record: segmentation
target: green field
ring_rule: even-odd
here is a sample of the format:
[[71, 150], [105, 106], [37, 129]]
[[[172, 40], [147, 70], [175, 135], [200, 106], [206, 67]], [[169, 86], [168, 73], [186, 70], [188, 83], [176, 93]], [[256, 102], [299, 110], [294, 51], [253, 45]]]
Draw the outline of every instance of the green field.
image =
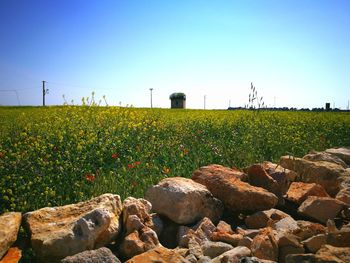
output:
[[130, 196], [142, 196], [147, 187], [165, 177], [178, 176], [191, 177], [192, 171], [201, 166], [214, 163], [241, 168], [252, 163], [268, 160], [278, 162], [280, 156], [288, 154], [302, 156], [312, 149], [319, 150], [335, 146], [350, 145], [350, 113], [329, 113], [299, 112], [188, 110], [144, 109], [111, 107], [63, 106], [61, 107], [0, 107], [0, 214], [6, 211], [19, 211], [24, 212], [47, 206], [56, 206], [88, 199], [106, 192], [118, 193], [123, 198]]

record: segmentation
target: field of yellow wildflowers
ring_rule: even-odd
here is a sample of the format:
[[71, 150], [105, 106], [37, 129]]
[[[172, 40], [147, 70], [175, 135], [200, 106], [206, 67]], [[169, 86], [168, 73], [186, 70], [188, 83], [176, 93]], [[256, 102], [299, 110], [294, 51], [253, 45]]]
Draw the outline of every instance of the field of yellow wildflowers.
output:
[[80, 201], [108, 192], [120, 194], [122, 198], [129, 196], [142, 196], [147, 187], [165, 177], [176, 176], [190, 177], [194, 169], [204, 165], [214, 163], [241, 168], [249, 164], [265, 160], [277, 161], [281, 155], [290, 154], [301, 156], [312, 150], [321, 150], [335, 146], [350, 145], [350, 115], [346, 113], [278, 112], [230, 111], [145, 109], [110, 107], [63, 106], [61, 107], [4, 107], [0, 109], [0, 214], [7, 211], [19, 211], [24, 212], [47, 206], [56, 206]]

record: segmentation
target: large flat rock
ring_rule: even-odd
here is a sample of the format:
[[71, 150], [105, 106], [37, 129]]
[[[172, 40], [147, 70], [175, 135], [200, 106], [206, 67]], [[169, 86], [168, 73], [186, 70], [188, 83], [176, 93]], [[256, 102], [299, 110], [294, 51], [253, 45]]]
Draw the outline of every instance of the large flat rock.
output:
[[328, 219], [334, 219], [345, 206], [346, 205], [342, 202], [336, 199], [328, 197], [309, 196], [300, 206], [298, 209], [298, 212], [303, 215], [307, 216], [325, 224], [326, 223]]
[[48, 207], [24, 214], [24, 219], [31, 235], [31, 243], [39, 261], [46, 262], [58, 262], [65, 257], [73, 255], [86, 250], [96, 249], [110, 243], [115, 240], [119, 233], [121, 228], [119, 220], [122, 210], [122, 205], [119, 195], [105, 194], [84, 202], [58, 207]]
[[223, 202], [226, 208], [232, 211], [246, 211], [253, 212], [263, 210], [267, 210], [274, 207], [278, 203], [278, 198], [272, 193], [260, 187], [256, 187], [240, 180], [238, 176], [234, 175], [217, 173], [215, 169], [211, 173], [207, 166], [197, 169], [193, 174], [192, 179], [197, 182], [206, 186], [212, 194]]

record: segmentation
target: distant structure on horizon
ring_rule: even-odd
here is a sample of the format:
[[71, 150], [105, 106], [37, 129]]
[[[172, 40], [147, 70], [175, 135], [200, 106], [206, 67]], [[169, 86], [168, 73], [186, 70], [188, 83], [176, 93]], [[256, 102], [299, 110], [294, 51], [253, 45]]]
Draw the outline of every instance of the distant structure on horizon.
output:
[[176, 108], [185, 109], [186, 107], [186, 96], [185, 94], [181, 92], [176, 92], [178, 93], [172, 93], [170, 96], [171, 103], [171, 107], [172, 109]]

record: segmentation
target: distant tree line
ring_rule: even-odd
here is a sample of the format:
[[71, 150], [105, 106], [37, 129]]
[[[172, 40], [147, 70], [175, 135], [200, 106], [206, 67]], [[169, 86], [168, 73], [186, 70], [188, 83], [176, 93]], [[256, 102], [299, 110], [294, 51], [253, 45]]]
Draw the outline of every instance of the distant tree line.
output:
[[285, 107], [267, 107], [261, 108], [245, 107], [229, 107], [228, 110], [253, 110], [272, 111], [302, 111], [306, 112], [310, 111], [315, 112], [350, 112], [350, 110], [344, 110], [337, 108], [327, 110], [324, 108], [311, 108], [313, 109], [306, 108], [302, 108], [300, 109], [292, 107], [291, 108]]

